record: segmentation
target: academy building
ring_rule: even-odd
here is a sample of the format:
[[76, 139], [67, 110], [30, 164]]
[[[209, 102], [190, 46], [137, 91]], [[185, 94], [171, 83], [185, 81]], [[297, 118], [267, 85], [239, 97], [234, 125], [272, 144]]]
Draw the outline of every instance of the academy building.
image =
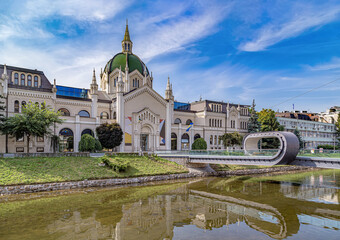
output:
[[[97, 81], [94, 69], [90, 88], [86, 89], [57, 85], [55, 79], [52, 84], [42, 71], [4, 65], [0, 65], [0, 95], [4, 95], [6, 108], [4, 115], [9, 116], [20, 114], [22, 107], [30, 101], [40, 104], [45, 103], [56, 110], [61, 112], [65, 121], [53, 129], [54, 133], [61, 137], [61, 150], [77, 152], [80, 139], [83, 134], [88, 133], [94, 136], [96, 127], [105, 122], [118, 122], [124, 131], [123, 142], [116, 150], [122, 152], [132, 152], [164, 150], [189, 150], [194, 140], [198, 138], [204, 138], [207, 143], [209, 149], [223, 149], [222, 142], [217, 138], [227, 132], [237, 131], [244, 135], [247, 131], [247, 123], [249, 118], [248, 105], [234, 104], [206, 100], [202, 100], [190, 103], [183, 103], [174, 101], [172, 85], [168, 79], [164, 97], [153, 89], [153, 79], [152, 74], [140, 58], [133, 53], [133, 43], [130, 38], [127, 24], [122, 45], [122, 52], [116, 54], [107, 63]], [[26, 138], [17, 139], [9, 136], [0, 136], [0, 153], [26, 152]], [[31, 140], [29, 147], [30, 152], [51, 152], [50, 141], [49, 137], [41, 137]]]

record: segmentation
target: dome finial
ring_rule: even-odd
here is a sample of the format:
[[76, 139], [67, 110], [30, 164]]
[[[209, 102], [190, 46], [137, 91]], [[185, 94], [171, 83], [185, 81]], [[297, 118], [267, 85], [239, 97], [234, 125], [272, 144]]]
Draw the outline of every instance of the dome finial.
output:
[[130, 53], [131, 55], [132, 51], [132, 42], [130, 38], [128, 26], [128, 19], [126, 19], [126, 27], [123, 41], [122, 42], [122, 48], [124, 53]]

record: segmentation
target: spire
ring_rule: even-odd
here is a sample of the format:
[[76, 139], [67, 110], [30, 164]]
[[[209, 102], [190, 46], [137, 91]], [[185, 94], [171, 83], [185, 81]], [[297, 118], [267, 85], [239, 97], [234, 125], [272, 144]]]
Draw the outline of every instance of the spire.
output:
[[0, 80], [2, 78], [4, 80], [8, 80], [9, 76], [8, 78], [7, 72], [7, 68], [5, 63], [4, 65], [4, 68], [3, 73], [4, 74], [0, 75]]
[[4, 65], [4, 69], [3, 74], [6, 75], [7, 75], [7, 68], [5, 63]]
[[170, 77], [168, 75], [168, 78], [166, 90], [170, 90]]
[[128, 26], [128, 20], [126, 20], [126, 27], [123, 41], [122, 42], [122, 51], [125, 53], [130, 53], [131, 55], [132, 51], [132, 42], [130, 38]]
[[123, 82], [122, 75], [121, 67], [120, 65], [119, 73], [118, 82]]
[[96, 84], [96, 77], [95, 73], [95, 69], [94, 67], [93, 72], [92, 84]]
[[130, 41], [131, 42], [129, 33], [128, 24], [128, 19], [126, 19], [126, 28], [124, 37], [123, 41]]
[[52, 90], [53, 93], [56, 93], [57, 92], [56, 83], [56, 79], [54, 79]]

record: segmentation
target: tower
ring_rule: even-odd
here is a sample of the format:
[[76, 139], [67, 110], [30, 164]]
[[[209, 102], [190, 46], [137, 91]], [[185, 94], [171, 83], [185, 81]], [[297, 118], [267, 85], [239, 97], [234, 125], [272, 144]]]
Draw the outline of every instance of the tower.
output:
[[91, 106], [91, 116], [95, 118], [96, 116], [97, 118], [97, 111], [98, 107], [97, 103], [98, 99], [98, 85], [96, 81], [95, 69], [93, 69], [93, 73], [92, 82], [90, 86], [90, 93], [92, 101]]
[[124, 91], [124, 82], [122, 78], [122, 72], [120, 67], [119, 71], [119, 75], [116, 90], [116, 106], [117, 118], [117, 122], [120, 126], [123, 132], [123, 139], [121, 144], [119, 147], [119, 152], [124, 152], [125, 140], [125, 129], [124, 125], [125, 121], [124, 110], [124, 95], [123, 97]]
[[127, 53], [131, 54], [132, 52], [132, 48], [133, 44], [131, 40], [130, 39], [129, 31], [128, 26], [128, 20], [126, 20], [126, 28], [124, 38], [122, 42], [122, 51], [123, 53]]

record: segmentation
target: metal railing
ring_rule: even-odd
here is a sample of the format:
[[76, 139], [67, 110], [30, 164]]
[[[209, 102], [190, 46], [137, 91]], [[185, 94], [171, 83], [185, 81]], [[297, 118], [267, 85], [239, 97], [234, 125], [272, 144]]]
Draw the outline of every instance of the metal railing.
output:
[[175, 150], [167, 151], [156, 151], [155, 154], [162, 155], [175, 155], [179, 156], [184, 155], [188, 156], [199, 155], [205, 155], [212, 156], [210, 155], [221, 156], [273, 156], [278, 153], [279, 149], [259, 149], [249, 150], [245, 151], [240, 149], [236, 150], [235, 149], [233, 150], [183, 150], [179, 151]]

